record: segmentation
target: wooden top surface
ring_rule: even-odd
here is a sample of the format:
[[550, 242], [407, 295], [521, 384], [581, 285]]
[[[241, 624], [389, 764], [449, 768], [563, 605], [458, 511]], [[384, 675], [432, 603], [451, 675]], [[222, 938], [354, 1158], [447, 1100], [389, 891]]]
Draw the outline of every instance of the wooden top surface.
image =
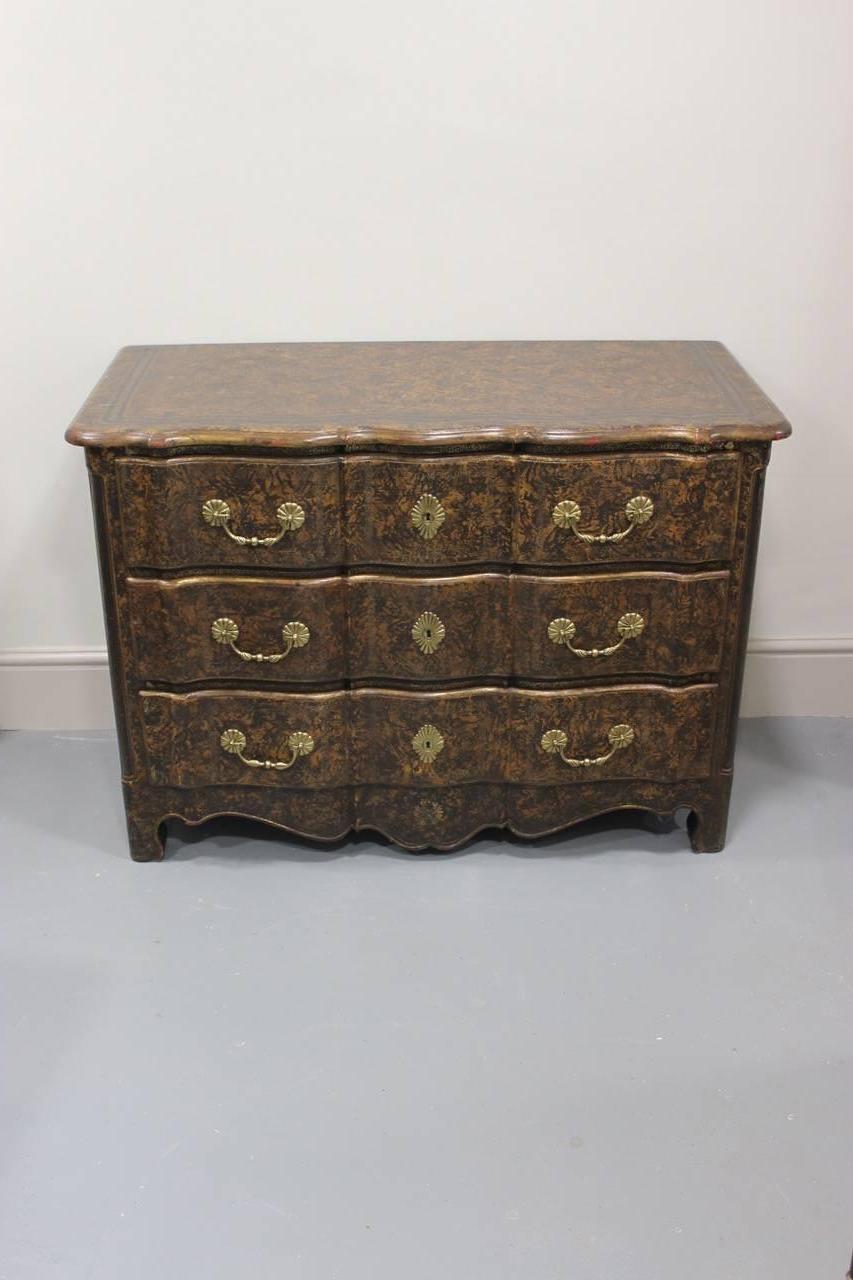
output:
[[683, 442], [706, 444], [728, 439], [776, 440], [791, 433], [787, 421], [722, 345], [716, 342], [594, 341], [311, 343], [138, 346], [121, 349], [65, 434], [69, 442], [90, 447], [168, 449], [196, 446], [231, 446], [291, 448], [396, 446], [401, 448], [519, 444], [555, 446]]

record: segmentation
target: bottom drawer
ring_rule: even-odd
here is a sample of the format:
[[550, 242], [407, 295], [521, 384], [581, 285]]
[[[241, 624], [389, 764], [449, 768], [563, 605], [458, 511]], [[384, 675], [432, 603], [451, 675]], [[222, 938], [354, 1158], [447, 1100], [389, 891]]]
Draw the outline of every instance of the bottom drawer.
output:
[[370, 689], [320, 694], [214, 691], [184, 694], [140, 693], [148, 779], [154, 785], [185, 787], [234, 786], [313, 788], [351, 786], [441, 787], [480, 783], [544, 787], [630, 780], [666, 783], [709, 776], [711, 769], [718, 687], [710, 683], [674, 689], [649, 684], [553, 692], [490, 688], [425, 694]]
[[349, 780], [346, 692], [307, 695], [260, 692], [243, 693], [224, 690], [179, 695], [146, 691], [140, 694], [148, 777], [151, 784], [190, 788], [217, 786], [287, 786], [318, 788], [346, 785]]
[[707, 776], [711, 770], [718, 687], [713, 683], [674, 689], [648, 685], [587, 689], [575, 692], [514, 691], [507, 780], [529, 786], [547, 786], [570, 783], [583, 784], [594, 781], [641, 780], [666, 783]]

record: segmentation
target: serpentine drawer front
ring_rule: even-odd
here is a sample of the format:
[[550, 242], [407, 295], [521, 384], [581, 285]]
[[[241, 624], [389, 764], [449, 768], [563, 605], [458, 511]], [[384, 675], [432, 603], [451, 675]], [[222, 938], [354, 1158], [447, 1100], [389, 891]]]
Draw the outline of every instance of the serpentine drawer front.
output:
[[513, 459], [505, 456], [479, 457], [474, 455], [463, 458], [420, 461], [379, 457], [346, 458], [344, 467], [346, 503], [345, 524], [349, 563], [415, 567], [484, 563], [507, 563], [512, 557], [512, 489]]
[[487, 827], [506, 827], [530, 839], [609, 810], [639, 807], [666, 816], [686, 806], [693, 849], [718, 850], [724, 843], [763, 483], [771, 442], [790, 434], [785, 419], [722, 346], [709, 342], [476, 342], [135, 347], [120, 352], [66, 434], [85, 448], [91, 476], [131, 853], [139, 861], [163, 857], [164, 820], [175, 815], [195, 824], [221, 812], [247, 815], [314, 839], [339, 840], [351, 829], [376, 828], [406, 848], [452, 848]]
[[533, 785], [641, 779], [671, 782], [708, 777], [717, 686], [703, 685], [675, 689], [628, 685], [615, 689], [589, 689], [560, 693], [490, 688], [422, 694], [374, 689], [311, 695], [217, 690], [186, 694], [141, 692], [142, 719], [149, 780], [179, 787], [210, 785], [333, 787], [351, 783], [434, 788], [473, 783], [495, 783]]
[[194, 458], [159, 460], [119, 459], [116, 470], [126, 560], [129, 566], [168, 568], [218, 565], [250, 568], [315, 567], [341, 564], [344, 555], [340, 521], [340, 469], [335, 459], [290, 461]]
[[236, 577], [230, 573], [166, 579], [130, 576], [126, 584], [130, 638], [138, 676], [146, 681], [177, 684], [225, 678], [254, 683], [323, 683], [343, 680], [346, 675], [346, 580], [340, 577], [303, 579], [252, 576]]
[[176, 684], [222, 679], [250, 684], [317, 685], [350, 679], [361, 682], [408, 681], [420, 683], [521, 679], [584, 681], [615, 673], [688, 678], [720, 669], [729, 586], [729, 571], [692, 573], [648, 572], [548, 577], [503, 573], [472, 574], [430, 578], [353, 573], [346, 577], [295, 579], [203, 575], [169, 579], [128, 577], [127, 592], [131, 642], [139, 676], [150, 682]]
[[741, 464], [738, 458], [726, 452], [701, 456], [666, 453], [624, 453], [565, 461], [551, 458], [521, 461], [518, 471], [516, 560], [532, 564], [605, 564], [614, 562], [657, 560], [676, 563], [728, 560], [733, 547]]

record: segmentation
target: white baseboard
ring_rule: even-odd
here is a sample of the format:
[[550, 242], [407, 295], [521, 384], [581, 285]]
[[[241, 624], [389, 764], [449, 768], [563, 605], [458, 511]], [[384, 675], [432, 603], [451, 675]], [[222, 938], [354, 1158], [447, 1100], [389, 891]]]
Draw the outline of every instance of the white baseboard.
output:
[[49, 729], [70, 730], [115, 729], [106, 652], [103, 648], [76, 650], [53, 648], [0, 650], [0, 729]]
[[794, 638], [750, 639], [748, 649], [741, 708], [741, 716], [820, 716], [853, 717], [853, 637]]
[[[31, 648], [0, 651], [0, 727], [7, 729], [113, 730], [114, 724], [106, 656], [104, 649]], [[853, 716], [853, 637], [825, 638], [757, 639], [750, 641], [741, 713], [746, 716]]]

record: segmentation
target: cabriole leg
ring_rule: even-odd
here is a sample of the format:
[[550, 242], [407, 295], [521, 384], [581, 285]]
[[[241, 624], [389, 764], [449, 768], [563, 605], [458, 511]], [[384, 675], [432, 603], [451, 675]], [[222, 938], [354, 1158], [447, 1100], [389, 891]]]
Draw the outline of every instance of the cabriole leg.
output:
[[687, 829], [693, 851], [700, 853], [720, 852], [724, 847], [727, 827], [731, 781], [730, 776], [718, 789], [707, 796], [693, 808], [687, 824]]
[[131, 857], [136, 861], [142, 862], [163, 860], [165, 852], [165, 822], [159, 809], [146, 796], [125, 787], [125, 801], [129, 846]]

